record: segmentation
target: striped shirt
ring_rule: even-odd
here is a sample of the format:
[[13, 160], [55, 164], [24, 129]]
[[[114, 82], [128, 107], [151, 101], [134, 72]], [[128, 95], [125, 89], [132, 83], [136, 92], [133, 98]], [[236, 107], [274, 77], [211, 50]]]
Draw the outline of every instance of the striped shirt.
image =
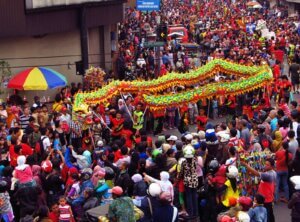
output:
[[24, 114], [20, 116], [20, 121], [19, 119], [20, 125], [22, 130], [25, 130], [29, 124], [29, 120], [31, 116], [31, 115], [26, 116], [26, 114], [25, 116]]
[[60, 213], [59, 217], [59, 221], [70, 221], [71, 217], [70, 211], [71, 209], [70, 205], [67, 205], [67, 204], [63, 206], [61, 205], [59, 205], [59, 209]]
[[[79, 138], [81, 137], [81, 125], [80, 123], [75, 121], [71, 121], [70, 125], [71, 133], [71, 138]], [[76, 132], [80, 134], [80, 136], [75, 135], [77, 134], [75, 132]], [[72, 131], [76, 131], [74, 132]]]

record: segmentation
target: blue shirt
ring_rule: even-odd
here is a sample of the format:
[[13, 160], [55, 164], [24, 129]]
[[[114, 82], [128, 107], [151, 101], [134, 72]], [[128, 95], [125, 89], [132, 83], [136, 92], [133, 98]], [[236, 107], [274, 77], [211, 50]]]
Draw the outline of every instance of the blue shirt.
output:
[[265, 207], [261, 206], [257, 206], [253, 208], [251, 208], [248, 212], [248, 214], [250, 218], [250, 222], [267, 222], [267, 211]]
[[272, 133], [277, 127], [278, 120], [275, 116], [275, 118], [271, 120], [270, 125]]

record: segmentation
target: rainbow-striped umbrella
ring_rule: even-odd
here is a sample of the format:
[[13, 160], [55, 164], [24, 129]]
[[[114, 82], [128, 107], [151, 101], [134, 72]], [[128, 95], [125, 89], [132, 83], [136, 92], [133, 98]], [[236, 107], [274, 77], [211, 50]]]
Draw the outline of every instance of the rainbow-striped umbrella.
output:
[[28, 69], [27, 69], [17, 74], [10, 80], [8, 84], [8, 88], [11, 88], [21, 90], [44, 90], [51, 89], [59, 87], [63, 87], [67, 85], [67, 81], [65, 77], [61, 74], [49, 68], [43, 67], [36, 67]]

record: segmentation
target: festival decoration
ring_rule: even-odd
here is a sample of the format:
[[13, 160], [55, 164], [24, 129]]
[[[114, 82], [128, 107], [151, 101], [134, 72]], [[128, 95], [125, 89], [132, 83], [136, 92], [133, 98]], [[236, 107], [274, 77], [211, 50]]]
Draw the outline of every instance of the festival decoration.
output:
[[[169, 106], [177, 106], [188, 103], [188, 102], [197, 101], [202, 98], [212, 98], [213, 96], [226, 95], [235, 95], [244, 93], [268, 85], [272, 79], [272, 71], [267, 65], [257, 66], [251, 66], [241, 65], [228, 61], [220, 59], [216, 59], [203, 66], [186, 74], [170, 73], [160, 78], [149, 81], [144, 81], [136, 80], [131, 82], [121, 81], [113, 81], [99, 89], [95, 91], [76, 93], [74, 100], [74, 109], [76, 109], [83, 104], [107, 104], [112, 97], [121, 93], [141, 93], [144, 101], [149, 107], [150, 110], [155, 111], [162, 110]], [[219, 72], [230, 75], [235, 75], [240, 77], [239, 80], [232, 82], [224, 82], [208, 84], [200, 87], [196, 89], [184, 91], [176, 94], [156, 95], [152, 95], [150, 94], [161, 92], [169, 88], [180, 85], [185, 86], [195, 85], [202, 81], [212, 77]]]
[[275, 158], [274, 154], [272, 153], [267, 149], [261, 152], [256, 151], [248, 152], [244, 151], [242, 152], [240, 151], [238, 156], [237, 165], [238, 168], [240, 173], [239, 175], [240, 181], [241, 186], [242, 184], [242, 195], [245, 196], [250, 196], [254, 197], [258, 188], [259, 182], [259, 177], [255, 176], [251, 174], [247, 171], [246, 167], [241, 164], [241, 161], [247, 162], [249, 166], [256, 170], [260, 172], [264, 172], [265, 163], [266, 159], [271, 158]]
[[95, 67], [91, 66], [86, 72], [84, 76], [84, 84], [89, 88], [95, 89], [94, 88], [102, 86], [102, 85], [104, 81], [104, 77], [106, 74], [104, 70], [98, 67]]

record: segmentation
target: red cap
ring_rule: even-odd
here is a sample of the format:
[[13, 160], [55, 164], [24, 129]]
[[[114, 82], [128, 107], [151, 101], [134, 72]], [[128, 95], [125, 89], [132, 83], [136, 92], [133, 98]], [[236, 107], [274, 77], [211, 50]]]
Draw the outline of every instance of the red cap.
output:
[[114, 187], [107, 192], [112, 193], [119, 196], [123, 194], [123, 190], [120, 186], [116, 186]]
[[64, 105], [61, 109], [62, 112], [67, 111], [67, 109]]
[[237, 202], [237, 198], [233, 197], [229, 197], [229, 204], [231, 207], [236, 206]]
[[52, 171], [52, 162], [50, 160], [46, 160], [42, 162], [41, 165], [42, 168], [44, 172], [49, 173]]
[[252, 206], [252, 202], [253, 202], [251, 198], [249, 197], [243, 196], [239, 198], [238, 201], [240, 205], [251, 207]]

